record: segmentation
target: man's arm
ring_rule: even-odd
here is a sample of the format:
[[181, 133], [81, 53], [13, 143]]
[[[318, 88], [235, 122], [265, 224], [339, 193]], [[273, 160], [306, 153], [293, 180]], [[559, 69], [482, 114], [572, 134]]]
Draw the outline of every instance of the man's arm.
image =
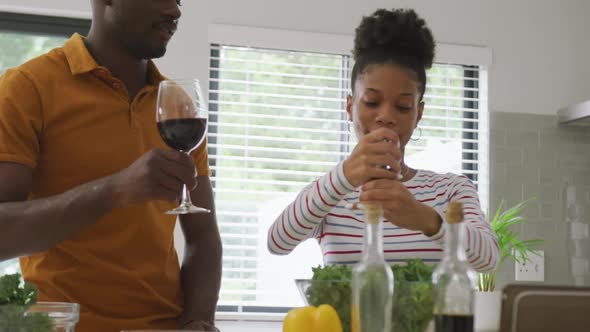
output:
[[0, 163], [0, 230], [0, 261], [20, 256], [30, 255], [48, 249], [78, 233], [83, 228], [91, 224], [112, 209], [113, 202], [109, 194], [107, 180], [103, 179], [82, 185], [62, 194], [43, 199], [27, 201], [32, 181], [32, 169], [28, 166], [12, 163]]
[[211, 213], [188, 214], [180, 216], [180, 221], [186, 244], [181, 271], [182, 286], [184, 294], [184, 310], [180, 322], [181, 327], [195, 326], [201, 322], [205, 322], [209, 324], [214, 324], [215, 318], [215, 312], [219, 294], [222, 266], [221, 262], [222, 256], [222, 246], [216, 219], [211, 183], [208, 176], [198, 176], [198, 188], [191, 192], [192, 203], [198, 206], [210, 209]]
[[32, 171], [30, 167], [15, 163], [0, 162], [0, 261], [16, 257], [29, 255], [46, 250], [73, 236], [113, 209], [158, 199], [173, 201], [178, 200], [183, 183], [193, 188], [195, 183], [195, 170], [191, 159], [178, 151], [156, 149], [147, 153], [121, 172], [81, 185], [61, 194], [42, 199], [27, 201], [32, 185]]

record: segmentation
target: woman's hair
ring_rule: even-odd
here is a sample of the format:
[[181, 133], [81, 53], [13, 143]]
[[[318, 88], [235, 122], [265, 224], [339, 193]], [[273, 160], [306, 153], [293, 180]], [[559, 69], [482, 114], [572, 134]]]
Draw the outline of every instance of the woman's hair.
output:
[[396, 9], [392, 10], [380, 9], [369, 16], [365, 16], [356, 30], [353, 53], [355, 64], [352, 71], [351, 84], [353, 92], [356, 80], [366, 69], [369, 65], [378, 64], [396, 64], [415, 71], [418, 77], [421, 100], [425, 91], [426, 83], [426, 70], [432, 66], [435, 49], [435, 44], [432, 34], [425, 21], [417, 15], [415, 11], [410, 9]]

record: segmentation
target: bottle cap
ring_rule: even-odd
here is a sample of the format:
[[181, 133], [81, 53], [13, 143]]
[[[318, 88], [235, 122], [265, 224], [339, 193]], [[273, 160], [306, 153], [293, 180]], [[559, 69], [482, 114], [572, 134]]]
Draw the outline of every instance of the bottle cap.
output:
[[450, 202], [447, 208], [446, 213], [446, 219], [447, 223], [451, 224], [458, 223], [462, 222], [463, 218], [463, 204], [460, 202]]

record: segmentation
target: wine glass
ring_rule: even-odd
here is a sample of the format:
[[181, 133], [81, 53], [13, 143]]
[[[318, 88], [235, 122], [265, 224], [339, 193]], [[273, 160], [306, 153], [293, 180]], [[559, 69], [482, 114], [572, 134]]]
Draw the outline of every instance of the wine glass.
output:
[[[185, 80], [164, 80], [160, 82], [159, 86], [157, 102], [157, 126], [161, 137], [168, 146], [187, 155], [196, 148], [204, 141], [207, 131], [208, 114], [203, 96], [202, 97], [199, 81], [195, 79], [187, 79]], [[202, 213], [209, 213], [210, 210], [200, 207], [194, 206], [191, 201], [189, 192], [184, 184], [183, 189], [182, 200], [177, 208], [167, 211], [166, 214], [178, 215], [179, 214]]]

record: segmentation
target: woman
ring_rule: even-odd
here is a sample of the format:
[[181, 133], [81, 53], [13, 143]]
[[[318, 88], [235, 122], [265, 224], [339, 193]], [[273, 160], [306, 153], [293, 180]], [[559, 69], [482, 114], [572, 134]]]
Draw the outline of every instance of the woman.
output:
[[401, 262], [408, 258], [420, 258], [427, 262], [437, 262], [443, 257], [444, 227], [444, 212], [449, 201], [460, 201], [464, 204], [466, 231], [466, 255], [473, 268], [479, 271], [490, 271], [496, 268], [499, 255], [497, 241], [481, 210], [475, 186], [467, 177], [451, 174], [442, 174], [410, 168], [404, 161], [405, 147], [422, 118], [424, 106], [423, 98], [426, 86], [426, 70], [432, 66], [435, 44], [429, 29], [413, 10], [382, 10], [363, 19], [356, 31], [355, 44], [353, 53], [355, 61], [352, 74], [352, 94], [347, 99], [347, 112], [359, 141], [349, 157], [323, 176], [306, 187], [282, 213], [270, 228], [268, 236], [268, 249], [276, 255], [288, 254], [302, 241], [314, 237], [320, 242], [325, 264], [353, 264], [360, 260], [364, 233], [362, 212], [349, 209], [358, 202], [377, 202], [383, 206], [385, 220], [384, 231], [384, 254], [388, 262]]

